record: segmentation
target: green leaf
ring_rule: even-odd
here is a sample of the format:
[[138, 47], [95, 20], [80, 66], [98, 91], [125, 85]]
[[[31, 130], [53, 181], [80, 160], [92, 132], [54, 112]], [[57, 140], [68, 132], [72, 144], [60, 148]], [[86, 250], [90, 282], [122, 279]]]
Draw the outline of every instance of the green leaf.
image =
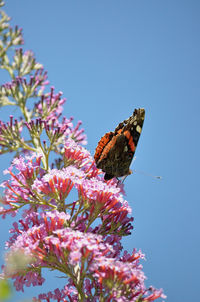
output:
[[0, 301], [3, 302], [3, 300], [6, 300], [10, 298], [11, 294], [11, 289], [10, 285], [7, 280], [3, 279], [1, 280], [0, 281]]

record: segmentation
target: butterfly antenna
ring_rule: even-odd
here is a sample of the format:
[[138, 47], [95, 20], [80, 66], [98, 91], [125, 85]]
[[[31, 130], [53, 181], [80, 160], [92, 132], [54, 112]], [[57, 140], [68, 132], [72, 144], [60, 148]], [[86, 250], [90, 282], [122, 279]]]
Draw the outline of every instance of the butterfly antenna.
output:
[[146, 172], [139, 170], [135, 170], [134, 168], [134, 172], [148, 176], [153, 177], [153, 178], [161, 180], [162, 178], [162, 176], [157, 176], [150, 173], [146, 173]]
[[[146, 173], [146, 172], [139, 170], [134, 170], [136, 169], [132, 170], [137, 173], [152, 177], [156, 179], [160, 179], [161, 181], [162, 177], [163, 176], [157, 176], [150, 173]], [[136, 159], [136, 156], [134, 156], [133, 161], [133, 163]]]

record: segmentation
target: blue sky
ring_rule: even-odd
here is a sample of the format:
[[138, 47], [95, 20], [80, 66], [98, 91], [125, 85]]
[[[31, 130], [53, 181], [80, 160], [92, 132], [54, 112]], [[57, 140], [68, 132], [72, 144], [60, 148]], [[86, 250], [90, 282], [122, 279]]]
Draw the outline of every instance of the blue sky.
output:
[[[82, 120], [88, 139], [87, 147], [93, 154], [100, 137], [106, 132], [113, 130], [121, 121], [130, 116], [135, 108], [143, 106], [146, 110], [146, 119], [136, 153], [136, 159], [131, 169], [162, 176], [163, 180], [157, 180], [151, 177], [136, 173], [128, 177], [125, 182], [126, 197], [132, 208], [135, 219], [133, 234], [124, 240], [125, 248], [131, 251], [134, 247], [143, 251], [146, 255], [147, 261], [143, 263], [145, 273], [148, 277], [147, 284], [163, 288], [170, 302], [182, 302], [195, 301], [199, 295], [199, 277], [200, 263], [198, 258], [200, 253], [199, 218], [200, 208], [199, 188], [200, 150], [199, 130], [200, 92], [200, 4], [199, 0], [136, 0], [84, 0], [36, 1], [18, 0], [7, 0], [5, 8], [8, 15], [12, 17], [12, 25], [18, 25], [23, 28], [25, 43], [24, 48], [33, 50], [38, 61], [42, 63], [48, 72], [50, 82], [58, 91], [62, 91], [68, 100], [63, 114], [75, 117], [75, 121]], [[0, 221], [3, 241], [7, 239], [9, 226], [8, 221]], [[41, 292], [40, 288], [30, 289], [22, 296], [15, 296], [12, 301]], [[2, 172], [9, 164], [8, 156], [2, 156], [0, 160], [2, 181]], [[60, 279], [53, 279], [51, 287], [59, 284]], [[1, 73], [0, 79], [3, 84], [5, 80]], [[3, 252], [3, 245], [0, 241], [0, 248]]]

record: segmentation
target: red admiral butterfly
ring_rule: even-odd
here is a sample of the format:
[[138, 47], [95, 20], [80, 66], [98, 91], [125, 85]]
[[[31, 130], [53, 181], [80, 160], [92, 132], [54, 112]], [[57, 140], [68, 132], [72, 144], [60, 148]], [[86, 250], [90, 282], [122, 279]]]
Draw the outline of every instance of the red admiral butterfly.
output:
[[134, 155], [135, 151], [141, 132], [144, 120], [145, 114], [145, 110], [142, 108], [138, 109], [135, 109], [132, 116], [120, 123], [116, 128], [114, 132], [109, 132], [104, 135], [98, 143], [94, 157], [97, 167], [101, 169], [105, 174], [104, 179], [107, 180], [111, 179], [114, 177], [120, 177], [131, 174], [131, 172], [129, 168]]

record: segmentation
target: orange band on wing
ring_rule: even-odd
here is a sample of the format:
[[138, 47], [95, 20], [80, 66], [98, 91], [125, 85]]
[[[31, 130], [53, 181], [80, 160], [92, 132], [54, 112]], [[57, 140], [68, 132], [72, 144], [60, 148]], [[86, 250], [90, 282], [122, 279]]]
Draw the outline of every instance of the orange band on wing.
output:
[[113, 132], [108, 132], [110, 133], [106, 133], [100, 140], [96, 149], [94, 157], [95, 161], [97, 162], [102, 153], [102, 152], [105, 147], [110, 141], [111, 137], [113, 136]]
[[107, 144], [103, 150], [103, 151], [100, 157], [100, 161], [107, 156], [108, 153], [113, 146], [114, 146], [118, 136], [119, 135], [115, 136], [114, 136], [111, 141]]
[[130, 147], [132, 152], [135, 152], [135, 145], [133, 141], [133, 137], [131, 135], [130, 131], [126, 130], [128, 131], [126, 131], [123, 133], [126, 137], [128, 139], [128, 143]]

